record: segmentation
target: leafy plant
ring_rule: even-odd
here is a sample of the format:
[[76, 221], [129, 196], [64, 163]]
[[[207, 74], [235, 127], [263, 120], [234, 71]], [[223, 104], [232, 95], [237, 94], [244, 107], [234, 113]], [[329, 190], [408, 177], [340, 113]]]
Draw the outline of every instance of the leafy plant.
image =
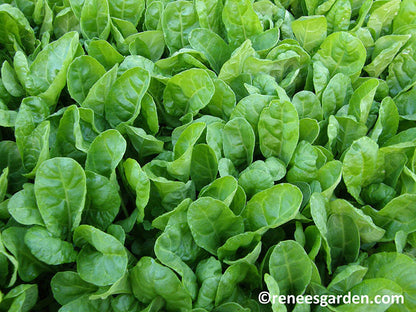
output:
[[[285, 312], [416, 311], [416, 39], [416, 0], [297, 0], [289, 1], [253, 0], [82, 0], [0, 0], [0, 311], [198, 312], [261, 311]], [[390, 295], [403, 295], [404, 304], [331, 304], [326, 307], [303, 304], [259, 303], [258, 294], [265, 289], [273, 295]]]

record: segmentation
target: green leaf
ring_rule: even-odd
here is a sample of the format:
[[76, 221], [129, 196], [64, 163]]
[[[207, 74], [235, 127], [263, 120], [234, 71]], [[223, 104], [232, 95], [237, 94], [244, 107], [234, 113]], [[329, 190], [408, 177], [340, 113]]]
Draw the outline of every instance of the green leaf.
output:
[[26, 312], [31, 310], [35, 305], [38, 298], [38, 286], [35, 284], [22, 284], [17, 286], [9, 291], [4, 298], [2, 304], [2, 308], [11, 311], [22, 311]]
[[258, 94], [253, 94], [247, 96], [240, 100], [233, 110], [230, 117], [232, 119], [236, 117], [242, 117], [246, 119], [250, 124], [255, 132], [256, 138], [258, 141], [258, 124], [261, 112], [269, 103], [272, 99], [272, 97]]
[[118, 214], [121, 203], [121, 199], [114, 184], [107, 178], [94, 172], [86, 170], [87, 196], [87, 206], [83, 213], [83, 220], [88, 224], [90, 224], [100, 229], [105, 230], [114, 220]]
[[[241, 262], [232, 265], [228, 267], [222, 276], [219, 283], [216, 297], [215, 298], [215, 304], [218, 306], [220, 303], [228, 301], [232, 298], [234, 290], [239, 288], [239, 284], [245, 281], [245, 282], [250, 283], [254, 286], [259, 278], [257, 268], [253, 265], [245, 262]], [[226, 310], [225, 305], [223, 310]], [[235, 311], [235, 307], [233, 310]]]
[[[402, 292], [401, 287], [397, 284], [387, 279], [381, 278], [375, 278], [373, 279], [368, 279], [357, 285], [351, 289], [351, 295], [364, 295], [368, 296], [368, 303], [364, 302], [356, 305], [352, 309], [352, 305], [345, 304], [337, 307], [337, 310], [344, 312], [349, 311], [365, 311], [370, 309], [373, 311], [385, 311], [389, 309], [393, 304], [392, 302], [386, 303], [383, 302], [376, 304], [375, 301], [376, 298], [382, 298], [385, 296], [401, 296]], [[375, 297], [380, 296], [382, 297]]]
[[370, 112], [371, 106], [373, 102], [376, 91], [378, 87], [379, 83], [377, 79], [370, 79], [365, 82], [358, 88], [354, 92], [351, 97], [349, 104], [348, 114], [356, 117], [356, 119], [362, 123], [366, 124], [368, 116]]
[[55, 237], [48, 231], [43, 227], [38, 226], [34, 226], [27, 230], [24, 239], [25, 243], [28, 247], [33, 255], [38, 259], [50, 265], [57, 265], [67, 263], [75, 262], [77, 254], [73, 247], [71, 243], [61, 240]]
[[246, 262], [252, 264], [257, 260], [260, 254], [261, 250], [261, 244], [260, 240], [261, 236], [257, 233], [251, 232], [246, 232], [229, 238], [218, 250], [218, 258], [226, 263], [230, 265], [238, 263]]
[[381, 145], [396, 134], [398, 128], [399, 122], [399, 116], [398, 109], [394, 102], [390, 97], [387, 97], [382, 100], [379, 110], [379, 113], [377, 121], [370, 134], [372, 139], [377, 142]]
[[327, 235], [328, 243], [331, 250], [332, 263], [336, 266], [342, 263], [350, 263], [356, 261], [359, 253], [360, 241], [359, 230], [353, 219], [346, 215], [342, 214], [332, 214], [328, 220], [327, 226], [328, 230]]
[[367, 137], [363, 137], [353, 143], [346, 153], [343, 162], [343, 179], [347, 188], [349, 193], [360, 203], [362, 203], [362, 199], [360, 197], [360, 193], [362, 188], [380, 179], [380, 174], [384, 174], [380, 170], [383, 159], [379, 157], [378, 146], [374, 141]]
[[164, 39], [163, 32], [158, 30], [152, 31], [154, 30], [145, 31], [134, 35], [134, 39], [129, 45], [129, 50], [132, 55], [138, 54], [143, 56], [155, 62], [160, 59], [165, 49], [165, 43]]
[[373, 255], [366, 260], [365, 264], [368, 268], [368, 272], [365, 277], [365, 279], [380, 278], [384, 278], [396, 283], [402, 288], [404, 297], [404, 306], [396, 305], [397, 308], [406, 308], [410, 311], [416, 307], [416, 300], [414, 299], [416, 294], [416, 287], [412, 281], [415, 277], [415, 264], [411, 257], [395, 252], [381, 252]]
[[274, 186], [256, 194], [255, 194], [247, 204], [244, 214], [247, 224], [251, 230], [262, 230], [277, 227], [295, 218], [302, 202], [302, 192], [295, 186], [287, 183], [283, 183]]
[[16, 66], [19, 59], [17, 54], [15, 55], [14, 66], [18, 77], [29, 95], [38, 95], [47, 102], [49, 106], [54, 106], [60, 94], [66, 83], [67, 70], [74, 57], [75, 57], [79, 42], [79, 36], [77, 32], [69, 32], [57, 40], [49, 44], [36, 56], [35, 60], [31, 63], [30, 68], [24, 69], [23, 66]]
[[362, 281], [368, 270], [367, 268], [359, 265], [354, 264], [350, 264], [342, 268], [342, 270], [336, 275], [334, 277], [328, 286], [328, 290], [335, 292], [340, 294], [348, 292], [350, 289], [358, 284]]
[[104, 40], [99, 40], [95, 39], [95, 40], [90, 41], [86, 48], [87, 48], [88, 54], [96, 59], [108, 70], [109, 70], [117, 64], [122, 62], [124, 58], [110, 43]]
[[7, 48], [7, 50], [15, 52], [18, 47], [24, 48], [28, 53], [32, 53], [35, 47], [35, 39], [34, 31], [31, 27], [28, 21], [22, 11], [6, 2], [0, 6], [0, 20], [1, 24], [5, 26], [0, 38], [1, 43]]
[[13, 255], [16, 259], [18, 263], [18, 274], [20, 278], [25, 282], [29, 282], [33, 280], [37, 277], [44, 272], [50, 271], [49, 267], [45, 264], [36, 259], [24, 242], [24, 238], [27, 231], [27, 229], [20, 227], [10, 227], [2, 231], [2, 238], [4, 245]]
[[224, 26], [223, 27], [222, 19], [223, 1], [219, 0], [212, 1], [210, 0], [195, 0], [195, 8], [197, 12], [200, 26], [210, 30], [217, 34], [222, 35]]
[[402, 1], [395, 0], [389, 1], [380, 5], [374, 9], [371, 13], [367, 23], [367, 27], [375, 33], [375, 38], [378, 38], [382, 34], [389, 31], [392, 22], [399, 9], [401, 2]]
[[192, 304], [192, 300], [177, 277], [170, 269], [159, 264], [152, 258], [148, 257], [142, 257], [135, 267], [131, 271], [131, 282], [134, 296], [141, 301], [145, 303], [148, 303], [158, 296], [160, 296], [164, 299], [166, 303], [165, 307], [167, 311], [179, 311], [183, 312], [191, 310]]
[[231, 50], [225, 42], [219, 35], [212, 31], [208, 29], [201, 28], [197, 28], [192, 31], [189, 36], [189, 40], [191, 47], [203, 53], [206, 57], [212, 68], [215, 72], [219, 73], [222, 66], [231, 56]]
[[215, 257], [211, 257], [206, 259], [199, 262], [196, 271], [197, 277], [201, 284], [200, 290], [198, 296], [195, 306], [207, 309], [213, 308], [218, 286], [222, 275], [221, 262], [214, 258]]
[[136, 206], [138, 213], [137, 221], [142, 222], [144, 218], [145, 212], [145, 208], [149, 200], [150, 194], [150, 181], [146, 174], [135, 160], [128, 158], [123, 164], [124, 170], [128, 184], [136, 195]]
[[139, 114], [143, 97], [149, 86], [150, 82], [150, 75], [148, 71], [138, 67], [134, 67], [123, 73], [113, 84], [108, 94], [108, 97], [105, 102], [105, 115], [108, 122], [114, 127], [115, 127], [122, 123], [132, 124]]
[[385, 231], [381, 228], [375, 225], [371, 217], [364, 214], [362, 210], [355, 208], [353, 205], [346, 201], [341, 199], [337, 199], [330, 202], [329, 205], [332, 214], [337, 214], [346, 216], [350, 217], [357, 226], [359, 231], [360, 237], [361, 242], [365, 244], [369, 243], [373, 243], [377, 242], [381, 240], [385, 234]]
[[99, 286], [104, 286], [113, 284], [123, 276], [127, 269], [127, 262], [128, 260], [127, 253], [123, 245], [115, 238], [111, 235], [105, 233], [89, 225], [81, 225], [75, 229], [73, 239], [75, 246], [82, 247], [77, 259], [77, 270], [81, 278], [87, 282]]
[[218, 171], [218, 164], [216, 156], [213, 150], [208, 145], [204, 144], [198, 144], [193, 147], [191, 162], [191, 166], [190, 173], [191, 178], [195, 183], [197, 191], [210, 183], [216, 178]]
[[166, 87], [163, 93], [163, 104], [167, 113], [175, 117], [181, 117], [190, 114], [194, 116], [198, 113], [200, 109], [204, 108], [210, 101], [215, 92], [215, 88], [213, 83], [207, 72], [201, 69], [195, 69], [197, 68], [184, 71], [176, 75], [169, 79]]
[[351, 6], [351, 2], [344, 0], [337, 0], [326, 15], [328, 26], [328, 33], [331, 33], [339, 31], [348, 31], [350, 23], [352, 11]]
[[10, 199], [8, 205], [8, 210], [11, 215], [17, 221], [22, 224], [27, 225], [44, 225], [44, 223], [36, 203], [35, 193], [33, 184], [27, 183], [23, 185], [23, 189], [13, 195]]
[[193, 298], [196, 298], [198, 288], [196, 276], [195, 274], [185, 261], [194, 261], [200, 250], [194, 241], [190, 230], [188, 226], [185, 213], [182, 213], [182, 217], [172, 216], [170, 218], [167, 226], [162, 234], [158, 238], [155, 243], [154, 248], [155, 254], [162, 263], [176, 271], [182, 278], [182, 282], [185, 288]]
[[239, 216], [235, 216], [233, 212], [222, 202], [216, 199], [209, 197], [202, 197], [190, 205], [187, 216], [189, 226], [196, 243], [203, 248], [212, 254], [217, 255], [217, 250], [229, 237], [244, 232], [243, 218]]
[[25, 95], [25, 93], [22, 87], [18, 81], [18, 79], [15, 72], [13, 68], [9, 63], [10, 62], [5, 61], [1, 67], [1, 71], [2, 81], [5, 88], [12, 96], [17, 97], [21, 97]]
[[[8, 268], [9, 269], [5, 270], [3, 268], [2, 276], [5, 278], [9, 277], [9, 280], [8, 285], [6, 280], [2, 281], [2, 285], [7, 285], [7, 287], [10, 287], [14, 285], [16, 281], [19, 264], [16, 259], [16, 258], [9, 254], [6, 250], [4, 246], [2, 237], [0, 234], [0, 253], [2, 260], [2, 262], [6, 264]], [[10, 268], [8, 262], [12, 263]], [[7, 272], [12, 268], [11, 273]], [[8, 275], [9, 276], [4, 276], [4, 275]], [[1, 295], [0, 298], [1, 299]], [[0, 301], [1, 304], [1, 300]]]
[[226, 0], [224, 6], [222, 14], [222, 19], [224, 23], [225, 27], [227, 31], [227, 36], [230, 43], [233, 47], [237, 47], [247, 39], [254, 35], [259, 33], [263, 31], [260, 21], [253, 8], [251, 1], [247, 0], [242, 1], [230, 0]]
[[109, 8], [109, 12], [111, 16], [131, 22], [135, 26], [137, 25], [142, 15], [145, 8], [145, 0], [135, 1], [126, 1], [122, 3], [114, 0], [108, 1]]
[[38, 170], [35, 181], [34, 190], [38, 207], [43, 220], [48, 231], [57, 237], [66, 239], [71, 236], [71, 232], [81, 223], [81, 215], [84, 208], [86, 193], [86, 179], [84, 171], [80, 165], [71, 158], [53, 158], [42, 163]]
[[163, 11], [161, 23], [165, 38], [166, 43], [171, 53], [173, 53], [181, 49], [189, 46], [188, 37], [191, 31], [198, 26], [198, 16], [193, 4], [187, 1], [180, 0], [168, 3]]
[[312, 268], [311, 263], [307, 255], [301, 246], [297, 242], [288, 240], [289, 241], [282, 241], [274, 247], [269, 260], [269, 266], [270, 274], [276, 281], [282, 295], [291, 294], [299, 295], [303, 294], [311, 280], [312, 274]]
[[353, 91], [349, 77], [341, 73], [338, 73], [331, 78], [322, 94], [322, 108], [324, 117], [326, 118], [337, 111], [342, 107], [347, 104]]
[[64, 305], [81, 297], [89, 293], [95, 292], [99, 288], [92, 284], [88, 283], [81, 279], [78, 273], [70, 271], [62, 271], [55, 274], [51, 281], [51, 287], [55, 300], [62, 305]]
[[230, 206], [233, 199], [237, 191], [238, 185], [237, 181], [234, 177], [230, 176], [225, 176], [220, 178], [219, 178], [203, 188], [200, 192], [199, 197], [211, 197], [222, 201], [228, 206]]
[[223, 133], [223, 146], [224, 156], [232, 161], [235, 167], [240, 168], [248, 165], [252, 162], [255, 144], [255, 137], [254, 132], [252, 128], [248, 122], [244, 118], [238, 117], [231, 120], [224, 126]]
[[295, 107], [298, 113], [299, 118], [310, 118], [320, 120], [322, 119], [322, 110], [320, 102], [317, 96], [313, 93], [309, 91], [300, 91], [293, 96], [292, 103]]
[[109, 10], [109, 5], [107, 1], [101, 0], [85, 0], [81, 10], [80, 23], [81, 31], [84, 36], [89, 39], [97, 38], [106, 40], [110, 33], [111, 26]]
[[375, 46], [373, 52], [371, 56], [372, 62], [364, 67], [364, 69], [370, 76], [375, 77], [379, 77], [391, 62], [402, 47], [409, 39], [409, 35], [388, 35], [380, 38], [375, 42]]
[[96, 60], [90, 56], [85, 55], [77, 58], [72, 62], [68, 69], [67, 78], [68, 90], [72, 98], [76, 100], [80, 105], [85, 100], [91, 88], [106, 72], [103, 66]]
[[365, 63], [366, 51], [361, 41], [352, 35], [346, 32], [337, 32], [328, 36], [321, 45], [318, 51], [313, 58], [315, 62], [318, 61], [328, 68], [330, 75], [333, 76], [338, 73], [342, 73], [350, 77], [360, 72]]
[[409, 234], [415, 230], [416, 224], [416, 220], [413, 213], [413, 209], [416, 196], [415, 194], [404, 194], [394, 198], [383, 208], [377, 214], [381, 219], [375, 219], [376, 224], [380, 226], [386, 230], [386, 233], [384, 239], [388, 240], [392, 240], [398, 231], [403, 231]]
[[109, 178], [121, 160], [125, 152], [126, 148], [126, 141], [117, 130], [111, 129], [99, 134], [92, 143], [88, 151], [86, 160], [85, 169], [89, 170], [102, 175]]
[[314, 51], [318, 47], [319, 47], [324, 40], [327, 34], [327, 21], [324, 16], [304, 16], [292, 22], [292, 26], [293, 32], [296, 37], [299, 41], [301, 45], [305, 50], [309, 52]]
[[277, 100], [273, 100], [268, 107], [265, 107], [261, 113], [258, 124], [260, 143], [260, 149], [264, 157], [275, 156], [287, 164], [288, 164], [295, 150], [299, 136], [299, 119], [298, 114], [294, 106], [290, 102]]
[[117, 70], [117, 66], [116, 65], [99, 78], [89, 90], [87, 95], [81, 104], [81, 107], [93, 109], [94, 113], [104, 119], [105, 109], [105, 105], [110, 90], [116, 79]]

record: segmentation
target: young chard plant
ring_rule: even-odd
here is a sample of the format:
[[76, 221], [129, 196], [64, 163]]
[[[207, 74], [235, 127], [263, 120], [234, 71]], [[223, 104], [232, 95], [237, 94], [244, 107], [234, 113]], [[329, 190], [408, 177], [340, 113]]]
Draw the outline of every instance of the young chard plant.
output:
[[[293, 312], [416, 311], [416, 0], [192, 0], [0, 0], [0, 311], [195, 312]], [[267, 290], [273, 295], [368, 295], [371, 301], [357, 305], [332, 303], [327, 306], [258, 302], [258, 294]], [[404, 302], [375, 305], [371, 300], [378, 294], [403, 296]]]

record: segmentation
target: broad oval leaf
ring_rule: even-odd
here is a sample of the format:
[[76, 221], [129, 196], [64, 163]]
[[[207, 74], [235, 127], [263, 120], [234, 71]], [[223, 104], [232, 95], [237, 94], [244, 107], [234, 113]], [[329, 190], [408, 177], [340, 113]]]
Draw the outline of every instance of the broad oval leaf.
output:
[[106, 72], [104, 68], [97, 60], [90, 56], [85, 55], [77, 58], [72, 62], [68, 69], [67, 78], [68, 90], [72, 98], [76, 100], [80, 104], [84, 101], [88, 94], [91, 88]]
[[136, 119], [140, 112], [141, 102], [150, 84], [150, 75], [148, 71], [139, 67], [134, 67], [123, 73], [114, 83], [110, 90], [105, 103], [105, 114], [106, 118], [111, 125], [115, 127], [122, 123], [131, 123]]
[[312, 274], [312, 266], [310, 260], [302, 247], [297, 242], [288, 240], [289, 241], [283, 241], [274, 247], [269, 260], [269, 266], [270, 274], [276, 281], [279, 286], [280, 291], [282, 295], [292, 294], [299, 295], [303, 294], [311, 280]]
[[244, 214], [246, 218], [246, 222], [250, 229], [254, 231], [277, 227], [295, 218], [302, 202], [302, 194], [298, 187], [287, 183], [281, 183], [254, 195], [247, 204]]
[[334, 214], [329, 217], [327, 225], [328, 229], [327, 236], [329, 246], [331, 250], [331, 255], [334, 265], [337, 266], [341, 264], [350, 263], [356, 261], [359, 253], [360, 243], [360, 239], [358, 227], [352, 218], [346, 215], [340, 214]]
[[20, 223], [26, 225], [44, 225], [44, 223], [36, 203], [35, 193], [33, 184], [27, 183], [23, 185], [23, 189], [13, 195], [10, 199], [8, 203], [8, 210], [14, 219]]
[[107, 178], [97, 173], [90, 171], [86, 171], [87, 195], [88, 204], [84, 212], [83, 217], [83, 221], [98, 228], [104, 230], [112, 223], [118, 214], [121, 203], [121, 199], [116, 186]]
[[86, 179], [84, 171], [80, 165], [74, 160], [70, 158], [53, 158], [42, 163], [38, 170], [35, 181], [34, 187], [37, 204], [41, 215], [47, 229], [56, 236], [64, 239], [70, 237], [73, 230], [80, 224], [82, 211], [83, 211], [86, 197]]
[[378, 151], [378, 146], [374, 141], [367, 137], [364, 137], [354, 142], [344, 156], [343, 165], [343, 179], [349, 192], [359, 203], [363, 203], [360, 196], [361, 188], [377, 181], [382, 173], [380, 170], [381, 163], [384, 159], [380, 159]]
[[299, 119], [298, 114], [292, 103], [285, 101], [275, 100], [270, 103], [270, 105], [264, 108], [260, 115], [258, 125], [260, 150], [265, 157], [275, 156], [281, 160], [286, 164], [288, 164], [294, 152], [298, 142], [299, 136]]
[[161, 23], [165, 38], [166, 43], [171, 53], [173, 53], [189, 45], [188, 38], [189, 34], [194, 28], [198, 27], [198, 17], [195, 9], [193, 3], [181, 0], [168, 3], [163, 11]]
[[24, 239], [25, 243], [28, 247], [33, 255], [38, 259], [50, 265], [57, 265], [67, 263], [75, 262], [77, 253], [74, 249], [72, 244], [55, 237], [47, 230], [43, 227], [35, 226], [27, 230]]
[[131, 271], [131, 280], [134, 296], [142, 302], [149, 303], [156, 297], [161, 296], [166, 301], [166, 309], [169, 311], [182, 311], [191, 310], [192, 306], [192, 301], [191, 297], [186, 290], [173, 271], [166, 267], [156, 262], [153, 258], [147, 257], [142, 257], [137, 264]]
[[88, 283], [81, 279], [78, 273], [71, 271], [62, 271], [55, 274], [51, 280], [51, 287], [55, 300], [62, 305], [64, 305], [81, 297], [86, 294], [95, 292], [99, 288], [92, 284]]
[[320, 61], [327, 67], [331, 76], [333, 76], [338, 73], [342, 73], [348, 76], [352, 76], [358, 73], [360, 73], [364, 65], [366, 58], [366, 50], [361, 40], [346, 32], [337, 32], [328, 36], [321, 45], [314, 57], [314, 61]]
[[193, 147], [192, 155], [191, 160], [191, 165], [190, 174], [191, 178], [195, 183], [197, 191], [199, 190], [213, 181], [216, 177], [218, 173], [218, 165], [217, 158], [214, 151], [208, 145], [204, 144], [198, 144]]
[[222, 201], [209, 197], [202, 197], [190, 205], [187, 216], [189, 226], [196, 243], [203, 248], [215, 255], [217, 254], [217, 249], [231, 236], [242, 233], [244, 230], [243, 218], [239, 216], [235, 216], [233, 212]]
[[127, 144], [125, 140], [117, 130], [111, 129], [101, 133], [99, 136], [98, 135], [92, 143], [88, 151], [86, 160], [85, 169], [89, 170], [102, 175], [109, 178], [121, 160], [125, 152]]
[[81, 10], [80, 23], [81, 31], [84, 36], [89, 39], [97, 38], [102, 39], [107, 39], [110, 33], [111, 25], [109, 11], [109, 6], [107, 0], [85, 0]]
[[181, 117], [190, 114], [193, 116], [197, 114], [199, 110], [207, 106], [215, 92], [215, 87], [210, 77], [206, 71], [201, 69], [194, 68], [182, 72], [169, 79], [166, 87], [163, 93], [163, 104], [167, 113], [175, 117]]
[[121, 242], [114, 237], [95, 228], [89, 225], [81, 225], [75, 229], [73, 239], [75, 245], [82, 248], [77, 258], [77, 270], [81, 278], [85, 281], [98, 286], [104, 286], [111, 285], [120, 279], [125, 273], [127, 269], [127, 262], [128, 260], [127, 253]]
[[241, 117], [236, 117], [228, 122], [224, 127], [223, 132], [223, 148], [225, 157], [231, 160], [236, 168], [240, 168], [248, 165], [252, 162], [255, 144], [255, 137], [253, 129], [249, 123], [245, 119]]
[[233, 0], [226, 0], [223, 8], [222, 17], [227, 33], [229, 41], [233, 47], [237, 47], [247, 39], [252, 36], [259, 33], [263, 31], [259, 18], [253, 8], [252, 2], [248, 0], [241, 1]]

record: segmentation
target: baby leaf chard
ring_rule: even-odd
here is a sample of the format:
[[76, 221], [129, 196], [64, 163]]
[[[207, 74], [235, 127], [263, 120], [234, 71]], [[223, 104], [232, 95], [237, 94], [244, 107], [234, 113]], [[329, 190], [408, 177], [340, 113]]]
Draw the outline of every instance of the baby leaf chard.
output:
[[[416, 0], [330, 0], [326, 1], [220, 0], [96, 0], [40, 1], [12, 0], [0, 2], [0, 311], [193, 312], [347, 312], [351, 311], [416, 312], [416, 105]], [[377, 295], [402, 296], [404, 302], [314, 305], [259, 301], [259, 295], [268, 290], [272, 298], [287, 296], [367, 295], [373, 301]]]

